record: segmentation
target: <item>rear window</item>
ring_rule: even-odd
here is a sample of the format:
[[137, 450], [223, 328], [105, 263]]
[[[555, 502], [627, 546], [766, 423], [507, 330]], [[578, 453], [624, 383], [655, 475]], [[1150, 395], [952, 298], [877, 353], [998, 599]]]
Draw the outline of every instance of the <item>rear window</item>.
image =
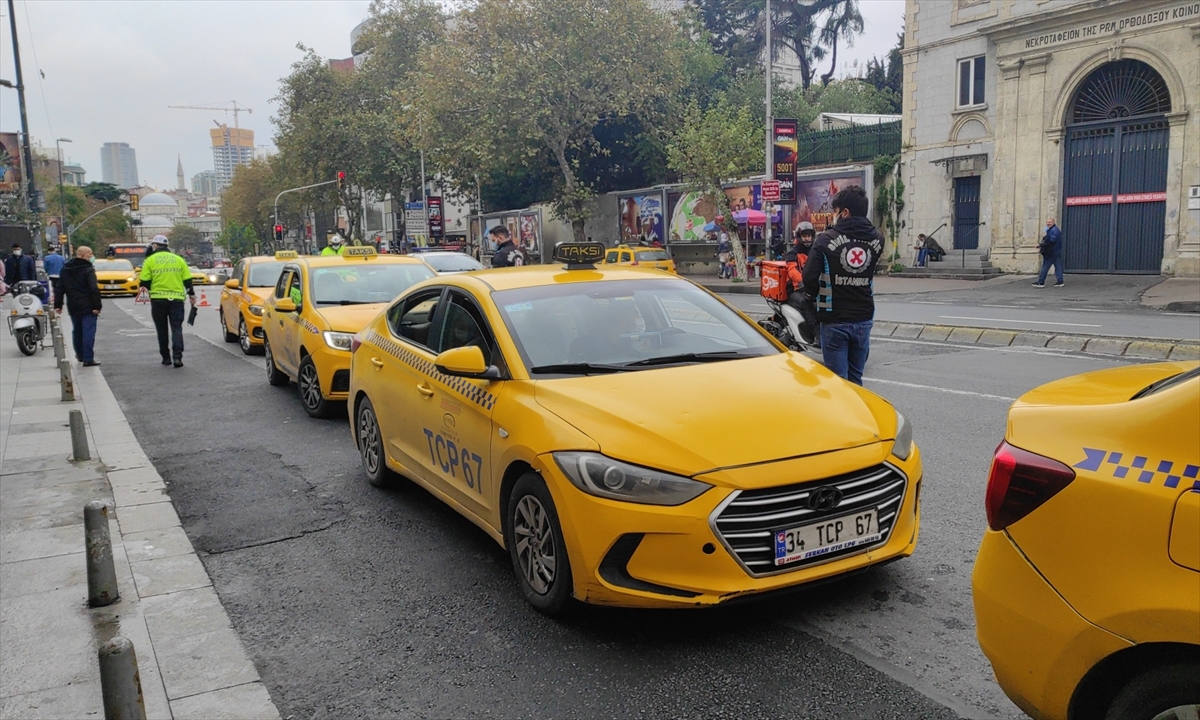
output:
[[1130, 399], [1133, 400], [1149, 396], [1175, 386], [1186, 382], [1195, 378], [1200, 377], [1200, 365], [1197, 368], [1165, 378], [1154, 383], [1141, 390]]
[[656, 249], [657, 250], [641, 251], [636, 251], [636, 257], [639, 262], [662, 261], [668, 261], [670, 258], [666, 250]]
[[285, 261], [270, 262], [254, 263], [250, 265], [248, 284], [249, 287], [274, 287], [277, 283], [285, 263]]
[[125, 259], [108, 260], [96, 259], [94, 266], [95, 271], [128, 271], [132, 272], [134, 268], [131, 262]]
[[483, 269], [483, 265], [468, 255], [456, 253], [418, 255], [418, 256], [438, 272], [465, 272]]

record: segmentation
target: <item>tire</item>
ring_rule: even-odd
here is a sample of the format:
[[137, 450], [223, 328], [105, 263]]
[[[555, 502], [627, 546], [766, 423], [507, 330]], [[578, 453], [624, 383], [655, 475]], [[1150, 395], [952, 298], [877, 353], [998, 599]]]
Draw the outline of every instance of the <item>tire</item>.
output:
[[297, 384], [301, 403], [310, 417], [321, 419], [327, 418], [330, 414], [332, 403], [323, 398], [320, 383], [319, 376], [311, 355], [307, 355], [301, 360], [297, 376]]
[[240, 348], [244, 354], [249, 356], [262, 354], [263, 350], [261, 345], [257, 346], [251, 344], [251, 340], [248, 329], [245, 322], [244, 316], [239, 315], [238, 332], [236, 337]]
[[222, 309], [219, 313], [219, 317], [222, 333], [224, 337], [224, 341], [227, 343], [231, 343], [238, 342], [238, 338], [237, 334], [231, 333], [228, 330], [226, 320]]
[[382, 433], [370, 399], [364, 397], [359, 405], [355, 415], [355, 434], [365, 474], [369, 483], [373, 486], [382, 488], [392, 486], [398, 478], [397, 474], [387, 467]]
[[15, 337], [19, 348], [22, 353], [27, 356], [33, 356], [36, 352], [38, 348], [38, 341], [35, 332], [31, 329], [18, 330]]
[[1110, 706], [1104, 720], [1172, 720], [1193, 717], [1200, 708], [1200, 664], [1184, 663], [1159, 667], [1136, 676], [1121, 689]]
[[279, 370], [274, 361], [269, 342], [264, 337], [264, 343], [265, 365], [269, 384], [273, 386], [286, 386], [290, 381], [289, 377], [283, 372]]
[[549, 616], [559, 615], [568, 609], [572, 593], [572, 576], [556, 508], [543, 480], [537, 474], [530, 472], [518, 479], [508, 501], [505, 527], [506, 539], [518, 583], [527, 601], [540, 612]]

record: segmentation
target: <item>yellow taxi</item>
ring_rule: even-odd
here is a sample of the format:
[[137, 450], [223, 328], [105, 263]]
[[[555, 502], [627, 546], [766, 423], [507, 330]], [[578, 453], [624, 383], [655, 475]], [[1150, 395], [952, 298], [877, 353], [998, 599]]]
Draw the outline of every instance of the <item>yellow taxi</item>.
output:
[[274, 288], [264, 299], [262, 321], [265, 364], [270, 384], [280, 386], [296, 380], [302, 405], [311, 417], [328, 417], [335, 404], [345, 400], [348, 392], [351, 343], [352, 336], [369, 322], [394, 297], [414, 284], [435, 276], [434, 270], [420, 260], [409, 256], [377, 255], [373, 246], [347, 247], [341, 255], [302, 257], [285, 262]]
[[263, 301], [275, 287], [285, 262], [299, 258], [295, 251], [277, 251], [274, 256], [254, 256], [244, 258], [237, 263], [230, 278], [223, 285], [219, 302], [219, 318], [225, 342], [238, 343], [243, 353], [247, 355], [261, 354], [263, 346], [262, 318], [264, 309]]
[[192, 280], [193, 285], [206, 285], [210, 284], [209, 275], [201, 269], [190, 264], [188, 267]]
[[96, 258], [94, 265], [101, 296], [136, 295], [140, 286], [140, 281], [136, 270], [129, 259], [108, 259]]
[[677, 272], [676, 267], [668, 252], [665, 248], [660, 248], [622, 244], [606, 250], [604, 263], [608, 264], [625, 265], [648, 267], [673, 273]]
[[[522, 593], [535, 608], [550, 615], [563, 610], [571, 598], [595, 604], [646, 607], [701, 607], [848, 573], [912, 554], [918, 539], [921, 463], [909, 423], [884, 399], [844, 381], [804, 355], [788, 351], [745, 316], [693, 282], [652, 270], [605, 265], [603, 244], [561, 244], [554, 251], [560, 265], [525, 266], [442, 276], [409, 289], [359, 332], [352, 343], [350, 423], [368, 481], [381, 486], [400, 474], [418, 483], [508, 548]], [[798, 413], [821, 421], [797, 433]]]
[[1171, 720], [1197, 717], [1200, 707], [1200, 374], [1196, 361], [1118, 367], [1062, 379], [1034, 389], [1017, 400], [1009, 412], [1007, 432], [992, 461], [985, 502], [988, 524], [973, 572], [973, 593], [979, 643], [1004, 691], [1022, 710], [1038, 720], [1103, 718], [1107, 720]]

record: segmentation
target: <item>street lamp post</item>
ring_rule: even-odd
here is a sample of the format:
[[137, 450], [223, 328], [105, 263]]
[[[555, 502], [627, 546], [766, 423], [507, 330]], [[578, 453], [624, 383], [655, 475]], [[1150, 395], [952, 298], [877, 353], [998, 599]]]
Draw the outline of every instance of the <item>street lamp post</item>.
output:
[[[58, 182], [60, 194], [60, 219], [61, 225], [59, 229], [61, 235], [66, 233], [67, 218], [65, 204], [65, 193], [63, 179], [63, 157], [61, 151], [60, 142], [72, 143], [72, 139], [62, 138], [56, 138], [56, 158], [58, 166]], [[71, 250], [68, 246], [66, 250], [68, 257]]]

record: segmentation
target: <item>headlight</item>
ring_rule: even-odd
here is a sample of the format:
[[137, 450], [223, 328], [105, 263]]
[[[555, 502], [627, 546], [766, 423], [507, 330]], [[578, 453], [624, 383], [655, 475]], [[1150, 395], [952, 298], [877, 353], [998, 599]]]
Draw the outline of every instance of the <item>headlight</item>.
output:
[[214, 285], [217, 281], [218, 276], [214, 274], [212, 274], [208, 276], [208, 278], [210, 283], [214, 283]]
[[912, 426], [905, 416], [896, 410], [897, 424], [897, 429], [892, 454], [903, 460], [907, 460], [911, 453], [913, 445]]
[[249, 305], [248, 309], [251, 314], [257, 317], [261, 317], [264, 311], [263, 306], [259, 305], [255, 305], [251, 304], [253, 305]]
[[592, 495], [618, 500], [646, 504], [672, 506], [683, 504], [699, 496], [712, 486], [705, 483], [618, 461], [597, 453], [585, 452], [561, 452], [553, 454], [554, 459], [573, 484], [581, 490]]
[[353, 334], [338, 332], [327, 331], [323, 333], [323, 337], [326, 343], [330, 348], [348, 351], [351, 351], [351, 343], [353, 338]]
[[136, 278], [132, 276], [126, 278], [125, 282], [127, 283], [134, 282]]

